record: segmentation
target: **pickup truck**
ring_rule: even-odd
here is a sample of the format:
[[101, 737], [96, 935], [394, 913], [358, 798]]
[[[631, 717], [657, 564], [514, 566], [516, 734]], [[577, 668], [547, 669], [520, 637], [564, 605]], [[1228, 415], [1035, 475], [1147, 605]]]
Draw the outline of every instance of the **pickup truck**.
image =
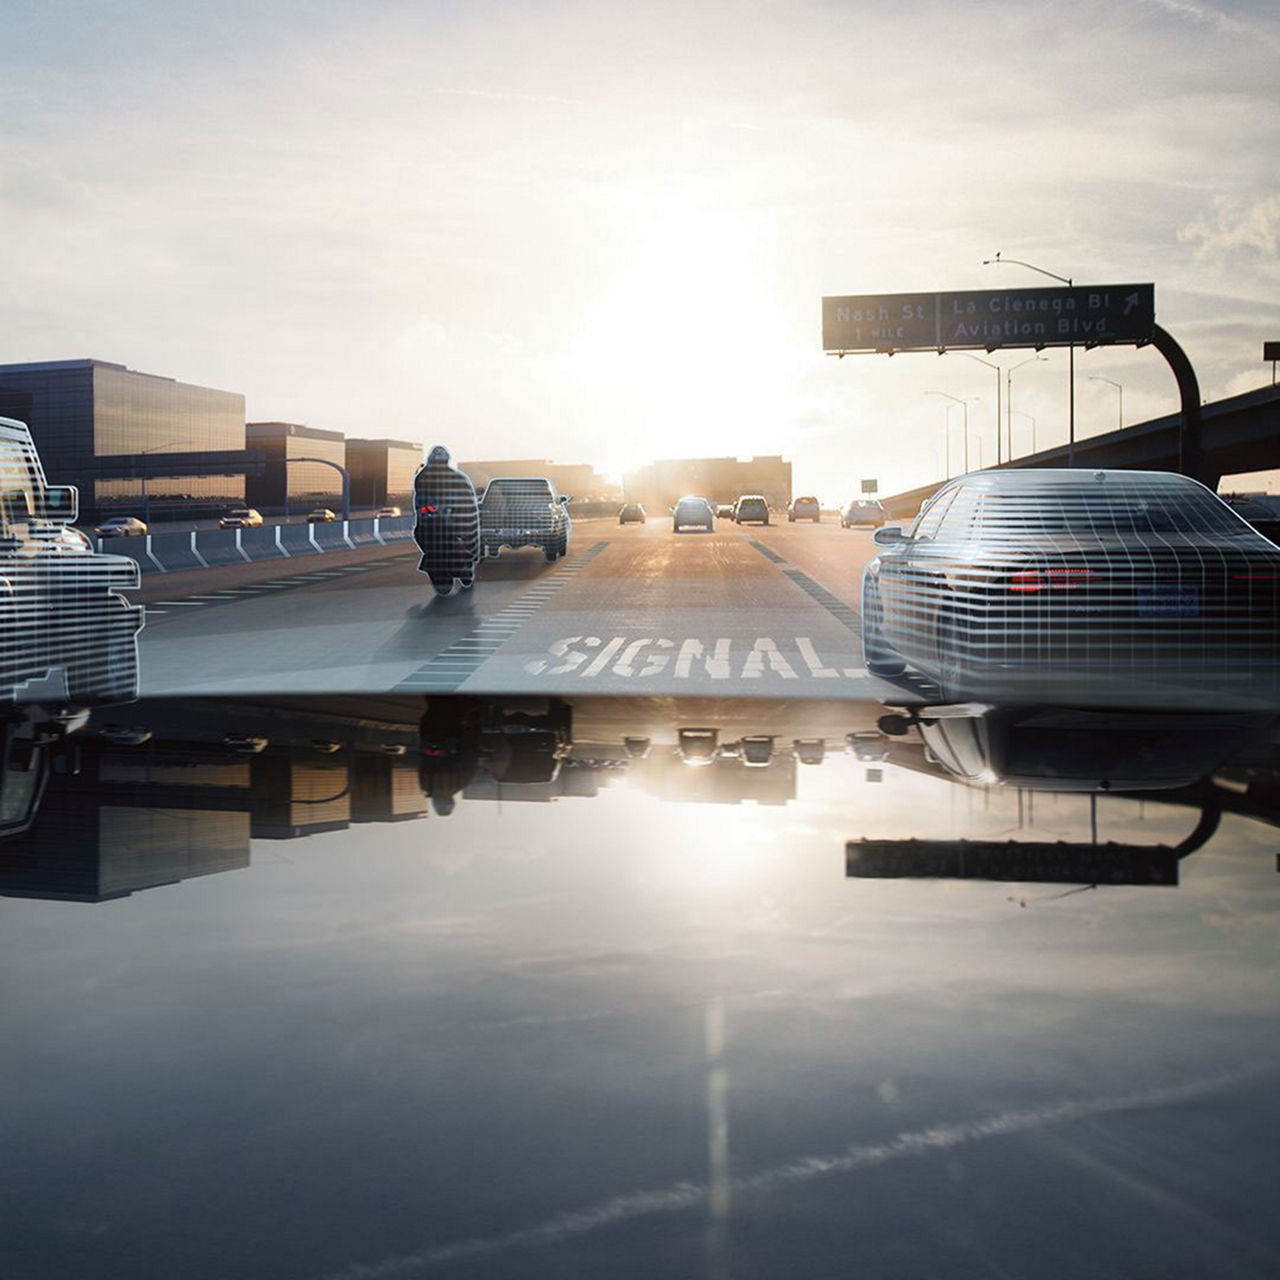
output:
[[572, 523], [567, 510], [570, 497], [558, 494], [550, 480], [543, 478], [495, 478], [489, 482], [480, 501], [480, 544], [482, 557], [489, 558], [497, 556], [502, 548], [541, 547], [548, 562], [552, 562], [567, 554]]
[[21, 686], [63, 671], [67, 698], [75, 704], [126, 701], [136, 697], [138, 681], [137, 636], [143, 625], [143, 609], [128, 603], [120, 591], [139, 587], [139, 567], [132, 558], [95, 552], [88, 538], [72, 526], [77, 516], [78, 494], [74, 487], [48, 485], [29, 430], [20, 422], [0, 417], [0, 701], [20, 698]]

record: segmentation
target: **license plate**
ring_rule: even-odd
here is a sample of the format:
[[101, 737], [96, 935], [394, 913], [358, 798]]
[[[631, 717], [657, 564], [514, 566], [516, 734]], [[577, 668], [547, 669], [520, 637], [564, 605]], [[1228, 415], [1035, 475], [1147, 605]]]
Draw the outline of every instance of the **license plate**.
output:
[[1200, 616], [1199, 588], [1193, 586], [1139, 586], [1137, 599], [1139, 616], [1170, 618], [1192, 618]]

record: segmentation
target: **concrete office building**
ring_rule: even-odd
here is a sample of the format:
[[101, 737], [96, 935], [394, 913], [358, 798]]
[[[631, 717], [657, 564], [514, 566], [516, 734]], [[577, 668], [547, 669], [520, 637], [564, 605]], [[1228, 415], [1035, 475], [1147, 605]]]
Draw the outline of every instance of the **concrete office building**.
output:
[[423, 447], [420, 443], [386, 439], [347, 439], [345, 443], [346, 466], [350, 475], [350, 499], [353, 509], [379, 507], [390, 504], [407, 508], [412, 504], [413, 480], [423, 461]]
[[621, 499], [618, 485], [609, 482], [588, 464], [557, 464], [544, 459], [490, 460], [458, 462], [458, 467], [469, 476], [479, 492], [492, 478], [521, 477], [543, 477], [551, 480], [559, 492], [570, 496], [579, 502]]
[[758, 456], [750, 459], [716, 458], [663, 460], [654, 462], [624, 477], [624, 490], [628, 500], [638, 502], [655, 511], [664, 511], [685, 495], [694, 494], [705, 497], [714, 503], [730, 503], [743, 494], [762, 494], [774, 510], [784, 510], [792, 498], [791, 463], [780, 456]]
[[200, 506], [218, 509], [244, 501], [245, 472], [254, 462], [245, 451], [245, 404], [243, 395], [185, 383], [92, 358], [0, 365], [0, 416], [14, 418], [29, 425], [51, 483], [77, 485], [84, 515], [119, 513], [162, 517], [180, 508], [185, 516]]
[[[336, 510], [341, 501], [342, 481], [340, 473], [324, 462], [347, 466], [346, 442], [343, 433], [283, 422], [255, 422], [246, 425], [246, 443], [250, 449], [261, 451], [265, 458], [261, 475], [248, 477], [245, 489], [246, 504], [270, 514], [319, 506], [327, 506]], [[286, 459], [315, 458], [323, 462], [291, 462]]]

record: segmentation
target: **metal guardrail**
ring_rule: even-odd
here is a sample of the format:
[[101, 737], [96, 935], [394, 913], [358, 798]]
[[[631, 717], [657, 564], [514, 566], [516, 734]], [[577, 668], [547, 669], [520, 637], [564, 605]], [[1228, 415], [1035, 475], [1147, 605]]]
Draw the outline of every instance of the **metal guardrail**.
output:
[[135, 559], [144, 573], [165, 573], [245, 562], [255, 562], [402, 542], [413, 536], [414, 518], [412, 514], [398, 517], [376, 517], [318, 524], [279, 524], [231, 530], [214, 529], [94, 539], [98, 550]]

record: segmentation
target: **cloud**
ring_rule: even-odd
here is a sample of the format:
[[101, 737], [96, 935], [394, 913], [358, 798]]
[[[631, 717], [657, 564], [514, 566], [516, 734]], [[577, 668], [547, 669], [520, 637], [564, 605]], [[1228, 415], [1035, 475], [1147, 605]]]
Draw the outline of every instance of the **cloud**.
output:
[[1280, 192], [1254, 198], [1217, 197], [1214, 214], [1199, 216], [1179, 232], [1180, 240], [1195, 244], [1197, 258], [1220, 259], [1240, 253], [1273, 266], [1280, 265]]

